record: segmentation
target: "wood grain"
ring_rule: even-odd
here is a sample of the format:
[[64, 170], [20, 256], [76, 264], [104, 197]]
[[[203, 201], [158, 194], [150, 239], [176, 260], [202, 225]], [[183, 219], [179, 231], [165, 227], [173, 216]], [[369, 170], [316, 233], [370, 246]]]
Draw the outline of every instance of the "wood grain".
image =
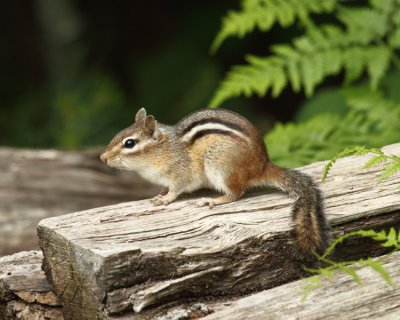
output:
[[134, 173], [110, 170], [99, 159], [100, 149], [77, 151], [37, 150], [6, 148], [0, 148], [0, 256], [24, 250], [38, 249], [38, 242], [36, 234], [36, 226], [39, 221], [44, 218], [116, 203], [147, 198], [156, 194], [159, 188], [150, 185]]
[[28, 252], [21, 252], [13, 255], [0, 258], [0, 319], [18, 319], [22, 320], [37, 319], [43, 319], [54, 320], [63, 319], [60, 301], [56, 295], [52, 292], [51, 287], [46, 279], [41, 267], [43, 256], [41, 251], [30, 251]]
[[[216, 207], [212, 209], [194, 207], [194, 198], [184, 199], [163, 207], [153, 207], [148, 200], [125, 203], [42, 220], [37, 229], [44, 254], [45, 270], [64, 306], [64, 316], [68, 319], [94, 319], [98, 317], [108, 318], [113, 314], [132, 311], [142, 312], [171, 301], [190, 297], [227, 296], [253, 292], [283, 284], [303, 275], [303, 260], [297, 258], [291, 233], [290, 208], [292, 202], [286, 195], [269, 191], [249, 195], [237, 202]], [[334, 233], [341, 233], [361, 228], [386, 228], [390, 226], [400, 226], [400, 213], [399, 174], [380, 184], [376, 183], [381, 167], [363, 170], [362, 165], [371, 157], [367, 155], [339, 160], [326, 182], [319, 184], [325, 197], [326, 212]], [[374, 255], [383, 253], [370, 243], [359, 240], [349, 241], [340, 251], [339, 257], [356, 257], [362, 255]], [[319, 162], [300, 169], [320, 182], [321, 172], [325, 162]], [[386, 152], [400, 154], [400, 144], [385, 147]]]
[[329, 320], [340, 319], [400, 319], [400, 251], [392, 255], [379, 258], [384, 262], [383, 266], [391, 276], [394, 286], [389, 285], [378, 273], [369, 268], [363, 268], [357, 272], [363, 284], [359, 286], [350, 276], [341, 272], [335, 272], [331, 281], [325, 279], [320, 287], [311, 292], [309, 296], [303, 302], [301, 298], [305, 287], [310, 281], [306, 279], [297, 281], [264, 291], [228, 304], [221, 304], [218, 311], [202, 319], [207, 320], [233, 319], [238, 320], [251, 319], [255, 320], [304, 319], [310, 320], [321, 319]]

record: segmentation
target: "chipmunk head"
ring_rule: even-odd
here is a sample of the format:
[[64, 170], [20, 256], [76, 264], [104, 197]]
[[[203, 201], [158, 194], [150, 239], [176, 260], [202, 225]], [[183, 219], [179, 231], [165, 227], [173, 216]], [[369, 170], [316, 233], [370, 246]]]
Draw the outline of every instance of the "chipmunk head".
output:
[[100, 157], [101, 160], [107, 163], [107, 165], [121, 169], [126, 169], [131, 170], [138, 169], [144, 164], [140, 163], [144, 161], [143, 156], [150, 150], [156, 148], [161, 137], [158, 131], [157, 122], [152, 115], [146, 115], [146, 110], [142, 107], [137, 113], [133, 124], [116, 134]]

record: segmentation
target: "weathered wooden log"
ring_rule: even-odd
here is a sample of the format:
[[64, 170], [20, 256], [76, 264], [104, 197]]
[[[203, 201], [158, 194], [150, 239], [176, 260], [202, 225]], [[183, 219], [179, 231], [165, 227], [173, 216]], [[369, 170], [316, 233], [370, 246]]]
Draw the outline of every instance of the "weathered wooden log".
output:
[[[279, 285], [297, 278], [303, 274], [303, 261], [296, 259], [291, 232], [290, 209], [292, 201], [285, 195], [275, 192], [250, 195], [239, 201], [210, 209], [193, 206], [194, 199], [181, 200], [164, 207], [153, 207], [148, 200], [126, 203], [42, 220], [37, 228], [43, 253], [45, 270], [64, 306], [65, 319], [111, 319], [113, 315], [134, 310], [145, 318], [146, 310], [176, 300], [190, 297], [232, 295], [253, 292]], [[320, 184], [325, 197], [326, 213], [335, 234], [362, 228], [385, 228], [389, 226], [400, 226], [400, 194], [398, 190], [400, 179], [398, 175], [378, 184], [376, 179], [382, 167], [375, 167], [363, 171], [362, 166], [370, 156], [343, 158], [334, 167], [328, 181]], [[359, 239], [347, 242], [341, 251], [341, 257], [352, 258], [362, 255], [374, 256], [378, 247]], [[322, 167], [326, 163], [320, 162], [301, 169], [320, 181]], [[386, 152], [400, 154], [400, 144], [385, 147]]]
[[300, 280], [264, 291], [228, 304], [221, 304], [213, 314], [202, 318], [206, 320], [215, 320], [226, 319], [245, 320], [249, 319], [256, 320], [305, 319], [309, 320], [320, 319], [400, 319], [400, 251], [392, 255], [378, 258], [383, 261], [383, 266], [392, 278], [394, 286], [389, 285], [378, 273], [367, 267], [357, 271], [363, 285], [358, 285], [350, 276], [341, 272], [335, 272], [331, 282], [325, 279], [303, 302], [302, 297], [305, 287], [310, 283], [308, 279]]
[[39, 251], [31, 251], [29, 252], [21, 252], [13, 255], [0, 258], [0, 319], [18, 319], [22, 320], [43, 319], [54, 320], [63, 319], [62, 312], [59, 299], [52, 291], [50, 286], [45, 277], [44, 273], [41, 269], [43, 254]]
[[38, 243], [36, 233], [36, 226], [39, 221], [44, 218], [116, 203], [147, 198], [158, 193], [158, 188], [150, 185], [134, 173], [111, 170], [99, 160], [100, 150], [72, 151], [40, 150], [30, 150], [7, 148], [0, 148], [0, 256], [23, 250], [38, 249]]

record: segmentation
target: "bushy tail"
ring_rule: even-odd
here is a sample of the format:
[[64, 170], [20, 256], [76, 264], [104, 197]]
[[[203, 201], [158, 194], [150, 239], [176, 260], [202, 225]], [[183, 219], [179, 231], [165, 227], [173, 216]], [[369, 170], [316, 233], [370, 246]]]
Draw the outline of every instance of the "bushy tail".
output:
[[320, 190], [317, 187], [311, 177], [296, 170], [284, 169], [274, 165], [270, 165], [267, 171], [267, 176], [268, 182], [272, 184], [288, 194], [292, 198], [296, 198], [292, 210], [292, 218], [294, 222], [294, 231], [297, 244], [304, 253], [322, 253], [327, 247], [329, 243], [329, 238], [328, 227], [324, 213], [323, 201]]

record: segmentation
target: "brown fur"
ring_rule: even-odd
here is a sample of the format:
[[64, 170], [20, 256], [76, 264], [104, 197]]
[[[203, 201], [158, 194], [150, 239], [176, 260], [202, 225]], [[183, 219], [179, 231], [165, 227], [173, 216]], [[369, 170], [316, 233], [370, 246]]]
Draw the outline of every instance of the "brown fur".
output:
[[[280, 168], [270, 162], [263, 140], [257, 129], [246, 119], [233, 112], [221, 109], [205, 109], [190, 114], [174, 126], [167, 126], [156, 122], [153, 116], [147, 116], [145, 109], [140, 109], [136, 116], [134, 124], [118, 133], [112, 140], [101, 157], [107, 164], [123, 169], [134, 170], [151, 181], [169, 188], [168, 194], [158, 196], [152, 200], [157, 205], [171, 203], [182, 193], [205, 187], [215, 189], [223, 193], [222, 197], [201, 199], [197, 204], [212, 206], [233, 201], [242, 195], [247, 189], [255, 186], [272, 185], [287, 193], [291, 197], [296, 199], [292, 211], [292, 218], [294, 222], [294, 232], [297, 245], [303, 252], [310, 253], [314, 251], [321, 252], [328, 245], [328, 232], [323, 210], [321, 194], [310, 177], [297, 171]], [[134, 136], [138, 143], [130, 151], [123, 147], [124, 138]]]

